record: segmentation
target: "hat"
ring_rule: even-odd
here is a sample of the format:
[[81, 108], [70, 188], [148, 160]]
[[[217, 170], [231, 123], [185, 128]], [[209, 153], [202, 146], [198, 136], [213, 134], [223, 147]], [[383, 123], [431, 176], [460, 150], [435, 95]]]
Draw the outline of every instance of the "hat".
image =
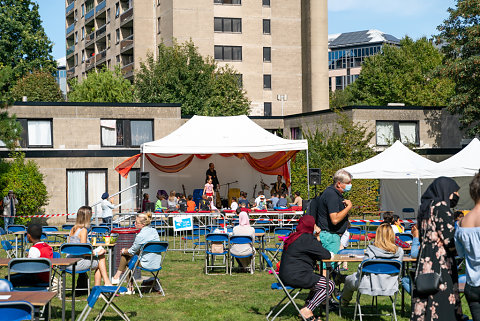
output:
[[102, 194], [101, 198], [103, 199], [107, 199], [109, 196], [108, 192], [106, 192]]
[[262, 195], [261, 194], [260, 199], [265, 199], [265, 197], [266, 196]]
[[9, 190], [8, 193], [9, 194], [13, 194], [14, 193], [13, 190]]

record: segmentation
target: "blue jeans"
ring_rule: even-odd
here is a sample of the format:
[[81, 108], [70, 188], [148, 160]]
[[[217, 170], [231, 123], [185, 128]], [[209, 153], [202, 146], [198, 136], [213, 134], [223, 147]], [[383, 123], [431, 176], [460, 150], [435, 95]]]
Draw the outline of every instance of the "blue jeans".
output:
[[4, 222], [5, 232], [7, 232], [7, 228], [9, 225], [13, 225], [14, 223], [15, 217], [11, 216], [9, 217], [4, 217]]
[[408, 294], [411, 294], [411, 281], [409, 277], [407, 276], [403, 277], [401, 279], [402, 286]]

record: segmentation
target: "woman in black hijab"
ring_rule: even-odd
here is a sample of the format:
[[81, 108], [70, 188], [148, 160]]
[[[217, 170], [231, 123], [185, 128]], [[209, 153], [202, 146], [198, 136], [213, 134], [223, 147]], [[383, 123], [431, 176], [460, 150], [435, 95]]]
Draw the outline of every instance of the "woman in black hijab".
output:
[[411, 320], [421, 321], [440, 320], [450, 321], [461, 320], [463, 315], [458, 290], [458, 273], [455, 261], [456, 252], [454, 241], [454, 215], [452, 209], [458, 202], [459, 197], [458, 193], [459, 187], [453, 179], [445, 177], [439, 177], [433, 181], [422, 196], [417, 219], [420, 239], [420, 247], [421, 255], [419, 255], [419, 274], [435, 272], [442, 274], [439, 289], [434, 295], [421, 295], [414, 290], [412, 297], [412, 311]]

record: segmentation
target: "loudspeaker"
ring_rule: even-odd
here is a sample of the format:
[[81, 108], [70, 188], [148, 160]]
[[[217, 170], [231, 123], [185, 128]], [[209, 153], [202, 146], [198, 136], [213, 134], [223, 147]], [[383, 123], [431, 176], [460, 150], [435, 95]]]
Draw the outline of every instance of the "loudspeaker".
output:
[[140, 185], [142, 189], [148, 189], [149, 187], [149, 172], [141, 172], [140, 175]]
[[320, 185], [321, 183], [321, 169], [319, 168], [310, 168], [309, 171], [309, 184], [312, 185]]

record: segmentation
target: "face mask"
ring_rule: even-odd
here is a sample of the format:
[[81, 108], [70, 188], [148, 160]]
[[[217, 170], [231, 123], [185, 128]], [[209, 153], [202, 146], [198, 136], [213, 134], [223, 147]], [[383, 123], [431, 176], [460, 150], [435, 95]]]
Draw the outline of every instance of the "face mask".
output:
[[352, 186], [352, 184], [345, 184], [344, 192], [349, 192], [351, 190]]
[[455, 194], [453, 194], [453, 197], [450, 201], [450, 207], [453, 208], [457, 205], [459, 200], [459, 196]]

